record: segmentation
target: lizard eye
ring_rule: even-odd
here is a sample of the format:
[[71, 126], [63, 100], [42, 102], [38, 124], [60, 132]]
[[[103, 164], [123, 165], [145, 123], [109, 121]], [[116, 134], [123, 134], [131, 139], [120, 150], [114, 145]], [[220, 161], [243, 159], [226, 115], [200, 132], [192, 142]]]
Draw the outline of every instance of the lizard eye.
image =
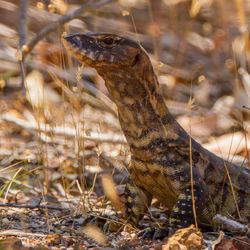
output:
[[116, 39], [112, 37], [108, 37], [101, 39], [98, 41], [101, 46], [104, 47], [112, 47], [118, 44], [119, 44], [120, 40], [121, 39]]
[[114, 39], [109, 37], [110, 38], [106, 38], [103, 40], [104, 44], [108, 45], [112, 45], [114, 43]]

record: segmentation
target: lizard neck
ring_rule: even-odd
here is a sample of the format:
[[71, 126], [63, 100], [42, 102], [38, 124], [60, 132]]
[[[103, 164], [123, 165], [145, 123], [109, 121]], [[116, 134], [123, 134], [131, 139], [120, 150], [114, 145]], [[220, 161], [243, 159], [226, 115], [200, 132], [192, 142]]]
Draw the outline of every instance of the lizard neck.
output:
[[131, 150], [132, 156], [141, 159], [148, 159], [166, 150], [167, 147], [171, 141], [176, 141], [178, 138], [178, 134], [177, 127], [173, 125], [175, 121], [165, 104], [162, 96], [160, 93], [158, 81], [152, 69], [144, 73], [140, 76], [131, 74], [121, 73], [107, 74], [106, 73], [102, 75], [105, 81], [107, 88], [118, 108], [120, 124]]

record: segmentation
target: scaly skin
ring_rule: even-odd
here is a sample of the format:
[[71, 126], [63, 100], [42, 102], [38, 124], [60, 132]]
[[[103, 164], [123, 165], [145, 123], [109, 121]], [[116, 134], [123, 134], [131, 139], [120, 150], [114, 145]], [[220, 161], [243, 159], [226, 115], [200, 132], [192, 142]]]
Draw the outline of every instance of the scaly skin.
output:
[[[148, 56], [143, 48], [135, 42], [127, 38], [112, 34], [90, 33], [88, 34], [75, 34], [64, 36], [62, 40], [67, 50], [83, 63], [90, 67], [95, 68], [105, 81], [106, 86], [118, 108], [120, 124], [129, 145], [131, 153], [131, 159], [129, 171], [131, 179], [126, 186], [126, 213], [132, 224], [136, 226], [151, 204], [152, 196], [156, 198], [169, 208], [170, 213], [169, 224], [171, 232], [194, 223], [194, 218], [192, 194], [192, 186], [196, 215], [199, 225], [212, 225], [212, 216], [218, 213], [235, 217], [244, 221], [249, 221], [250, 201], [249, 197], [250, 191], [250, 170], [228, 163], [205, 149], [188, 135], [180, 126], [169, 112], [160, 93], [157, 79]], [[226, 167], [233, 183], [234, 197], [227, 173]], [[191, 164], [192, 166], [193, 186], [191, 182]], [[192, 154], [190, 158], [190, 146]]]

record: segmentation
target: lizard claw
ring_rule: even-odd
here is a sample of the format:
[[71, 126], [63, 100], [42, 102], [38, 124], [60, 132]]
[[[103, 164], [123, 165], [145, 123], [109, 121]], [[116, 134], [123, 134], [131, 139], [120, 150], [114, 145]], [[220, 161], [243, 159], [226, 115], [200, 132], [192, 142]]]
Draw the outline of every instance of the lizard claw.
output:
[[168, 228], [161, 228], [156, 230], [155, 231], [153, 236], [153, 240], [160, 239], [162, 239], [168, 236], [169, 232]]
[[148, 228], [147, 228], [139, 233], [138, 236], [142, 236], [142, 238], [146, 239], [150, 239], [154, 240], [166, 238], [164, 237], [168, 236], [169, 230], [166, 228], [158, 228], [150, 227]]

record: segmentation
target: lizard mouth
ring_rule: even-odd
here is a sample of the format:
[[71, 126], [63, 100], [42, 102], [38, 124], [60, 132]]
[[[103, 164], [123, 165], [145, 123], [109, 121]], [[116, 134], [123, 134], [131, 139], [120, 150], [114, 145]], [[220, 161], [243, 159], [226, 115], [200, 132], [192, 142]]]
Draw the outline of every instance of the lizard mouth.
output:
[[87, 53], [87, 50], [83, 48], [83, 45], [81, 40], [79, 34], [72, 34], [68, 35], [63, 35], [61, 40], [62, 40], [64, 46], [69, 52], [73, 54], [74, 58], [75, 57], [82, 62], [84, 62], [85, 63], [87, 59], [91, 59], [93, 60], [96, 58], [90, 58], [94, 56], [93, 55], [89, 56], [89, 53]]

